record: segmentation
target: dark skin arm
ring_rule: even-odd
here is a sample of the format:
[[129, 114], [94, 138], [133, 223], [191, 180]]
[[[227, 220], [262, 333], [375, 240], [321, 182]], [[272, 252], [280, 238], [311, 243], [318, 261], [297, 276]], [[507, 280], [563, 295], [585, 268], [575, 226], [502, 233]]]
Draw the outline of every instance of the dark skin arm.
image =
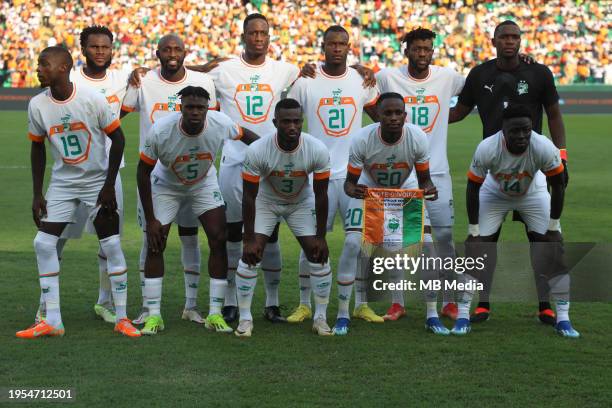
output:
[[423, 190], [425, 199], [431, 201], [435, 201], [438, 197], [438, 193], [436, 188], [431, 180], [429, 170], [428, 168], [424, 170], [416, 170], [417, 180], [418, 180], [419, 188]]
[[145, 217], [146, 229], [148, 245], [150, 249], [153, 253], [163, 252], [165, 245], [165, 238], [163, 235], [162, 226], [160, 222], [155, 218], [152, 199], [150, 175], [154, 168], [154, 166], [140, 160], [137, 169], [137, 181], [139, 194]]
[[313, 188], [315, 196], [316, 226], [316, 237], [313, 252], [313, 258], [314, 262], [324, 264], [327, 260], [329, 255], [329, 251], [325, 237], [328, 212], [328, 197], [327, 192], [329, 179], [325, 177], [325, 179], [313, 181]]
[[466, 204], [469, 224], [479, 224], [479, 192], [482, 185], [471, 180], [468, 180], [466, 191]]
[[[551, 138], [556, 147], [560, 149], [566, 148], [566, 137], [564, 124], [559, 105], [560, 104], [556, 103], [545, 107], [546, 114], [547, 116], [549, 129], [551, 134]], [[569, 181], [569, 177], [566, 160], [563, 160], [564, 168], [564, 184], [566, 188]]]
[[243, 237], [243, 261], [251, 266], [255, 266], [261, 259], [262, 255], [262, 251], [258, 251], [255, 241], [254, 225], [255, 217], [255, 201], [258, 193], [259, 185], [258, 183], [251, 182], [243, 179], [243, 204], [242, 208], [244, 232]]
[[246, 128], [242, 127], [241, 127], [243, 135], [240, 139], [240, 141], [247, 145], [249, 145], [258, 139], [259, 139], [259, 136], [255, 133]]
[[378, 114], [377, 113], [376, 105], [371, 105], [373, 106], [364, 107], [364, 110], [372, 120], [374, 122], [379, 122]]
[[[565, 181], [564, 174], [562, 173], [547, 178], [548, 185], [550, 186], [551, 202], [550, 218], [558, 220], [561, 217], [564, 203], [565, 187]], [[547, 231], [545, 235], [550, 242], [562, 242], [562, 236], [560, 231]]]
[[32, 215], [35, 225], [40, 228], [41, 224], [41, 220], [46, 214], [46, 201], [43, 195], [43, 186], [46, 161], [46, 149], [44, 143], [32, 142], [31, 145], [31, 170], [33, 185]]
[[111, 212], [117, 210], [117, 206], [115, 190], [115, 184], [124, 150], [125, 140], [121, 127], [119, 127], [108, 135], [112, 142], [109, 154], [109, 165], [105, 182], [102, 189], [99, 194], [98, 199], [98, 203], [102, 208]]
[[361, 184], [357, 184], [359, 179], [359, 175], [357, 175], [347, 172], [347, 176], [345, 180], [344, 186], [344, 190], [346, 194], [350, 197], [358, 199], [364, 199], [367, 192], [367, 186]]
[[455, 106], [456, 107], [451, 108], [449, 114], [449, 123], [454, 123], [462, 120], [472, 111], [473, 107], [469, 107], [458, 102]]

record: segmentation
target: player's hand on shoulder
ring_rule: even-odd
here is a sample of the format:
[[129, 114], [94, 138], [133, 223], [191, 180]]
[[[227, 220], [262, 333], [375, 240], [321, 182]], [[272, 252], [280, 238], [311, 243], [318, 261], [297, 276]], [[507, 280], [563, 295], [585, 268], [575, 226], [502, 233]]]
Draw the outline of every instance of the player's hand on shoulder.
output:
[[102, 211], [109, 212], [113, 212], [117, 210], [117, 206], [115, 190], [114, 185], [108, 184], [104, 184], [98, 196], [97, 205], [101, 206]]
[[315, 78], [316, 76], [316, 64], [312, 63], [307, 63], [301, 68], [300, 72], [299, 77], [310, 78]]
[[197, 71], [195, 72], [207, 73], [219, 66], [220, 63], [229, 60], [229, 58], [225, 57], [217, 57], [203, 65], [195, 66], [187, 66], [186, 68], [190, 70]]
[[147, 221], [146, 229], [147, 239], [148, 245], [152, 252], [153, 253], [157, 253], [161, 252], [165, 249], [166, 239], [161, 223], [156, 219], [152, 219], [154, 220]]
[[150, 71], [150, 68], [144, 67], [137, 67], [131, 72], [129, 77], [128, 78], [128, 84], [132, 86], [137, 88], [141, 86], [141, 82], [140, 78], [145, 76], [148, 71]]
[[32, 203], [32, 213], [34, 222], [37, 227], [41, 227], [41, 219], [46, 216], [47, 211], [46, 208], [46, 201], [43, 195], [34, 195]]
[[523, 62], [529, 65], [530, 64], [536, 63], [535, 59], [530, 55], [529, 54], [519, 53], [519, 59]]
[[432, 185], [431, 186], [424, 189], [424, 198], [429, 201], [434, 201], [438, 199], [438, 192], [436, 187]]
[[263, 251], [257, 246], [255, 239], [244, 239], [243, 246], [243, 254], [242, 259], [247, 265], [252, 266], [256, 266], [261, 260]]
[[345, 189], [345, 193], [350, 197], [358, 199], [364, 199], [367, 193], [367, 191], [368, 187], [362, 184], [353, 184], [347, 183]]
[[367, 67], [360, 64], [356, 64], [351, 66], [353, 68], [359, 73], [364, 80], [362, 85], [366, 88], [371, 88], [376, 86], [376, 79], [375, 74], [373, 70]]

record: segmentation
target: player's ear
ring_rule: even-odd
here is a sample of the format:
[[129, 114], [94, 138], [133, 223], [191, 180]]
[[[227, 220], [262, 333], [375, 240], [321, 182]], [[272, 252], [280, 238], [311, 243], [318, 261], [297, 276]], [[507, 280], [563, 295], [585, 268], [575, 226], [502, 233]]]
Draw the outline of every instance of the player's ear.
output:
[[156, 50], [155, 54], [158, 59], [160, 58], [160, 55], [159, 50]]
[[279, 128], [278, 127], [277, 119], [276, 118], [272, 118], [274, 119], [272, 120], [275, 127], [275, 128]]

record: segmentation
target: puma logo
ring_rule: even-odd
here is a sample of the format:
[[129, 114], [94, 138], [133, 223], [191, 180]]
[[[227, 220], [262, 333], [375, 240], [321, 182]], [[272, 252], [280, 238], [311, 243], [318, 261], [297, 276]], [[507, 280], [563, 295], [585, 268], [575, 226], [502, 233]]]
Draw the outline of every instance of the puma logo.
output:
[[484, 85], [484, 88], [488, 90], [492, 93], [493, 93], [493, 90], [494, 84], [490, 84], [492, 85]]

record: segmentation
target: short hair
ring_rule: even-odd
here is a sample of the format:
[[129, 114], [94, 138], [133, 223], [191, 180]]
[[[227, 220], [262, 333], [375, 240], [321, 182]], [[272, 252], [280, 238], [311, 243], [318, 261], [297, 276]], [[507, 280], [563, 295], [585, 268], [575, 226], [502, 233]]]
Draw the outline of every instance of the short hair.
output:
[[256, 19], [261, 19], [265, 21], [268, 25], [269, 27], [269, 22], [265, 16], [259, 13], [254, 13], [250, 14], [244, 19], [243, 24], [243, 32], [246, 32], [247, 27], [249, 22]]
[[42, 50], [41, 54], [50, 54], [61, 57], [64, 61], [69, 67], [71, 70], [73, 66], [73, 61], [72, 57], [70, 53], [66, 48], [62, 46], [57, 45], [55, 46], [51, 46], [46, 48]]
[[210, 100], [210, 96], [209, 92], [202, 87], [196, 86], [188, 86], [178, 91], [177, 95], [181, 97], [181, 99], [189, 96], [207, 98], [205, 99]]
[[393, 92], [387, 92], [380, 95], [376, 102], [377, 107], [379, 107], [384, 100], [391, 99], [399, 99], [403, 104], [404, 102], [404, 98], [399, 93]]
[[416, 40], [432, 40], [436, 38], [436, 33], [428, 29], [421, 27], [417, 27], [419, 28], [414, 29], [403, 36], [402, 41], [404, 43], [406, 43], [406, 47], [409, 48], [412, 42]]
[[80, 44], [83, 49], [87, 46], [87, 42], [90, 35], [104, 35], [108, 36], [112, 44], [114, 37], [111, 31], [107, 27], [99, 25], [95, 25], [84, 28], [80, 35]]
[[510, 104], [504, 109], [502, 119], [506, 120], [514, 118], [519, 118], [526, 117], [532, 120], [532, 113], [526, 105], [520, 104]]
[[347, 30], [343, 27], [339, 25], [332, 25], [326, 29], [323, 35], [323, 41], [325, 41], [325, 39], [328, 34], [329, 33], [333, 32], [340, 33], [345, 33], [350, 39], [350, 36]]
[[276, 105], [274, 111], [275, 117], [277, 116], [278, 112], [282, 109], [299, 109], [301, 110], [302, 108], [300, 104], [297, 100], [290, 98], [284, 98], [286, 99], [281, 99]]
[[495, 28], [494, 33], [494, 37], [496, 37], [498, 33], [499, 30], [503, 27], [509, 25], [516, 26], [519, 30], [520, 31], [520, 28], [517, 23], [511, 20], [505, 20], [497, 25]]

